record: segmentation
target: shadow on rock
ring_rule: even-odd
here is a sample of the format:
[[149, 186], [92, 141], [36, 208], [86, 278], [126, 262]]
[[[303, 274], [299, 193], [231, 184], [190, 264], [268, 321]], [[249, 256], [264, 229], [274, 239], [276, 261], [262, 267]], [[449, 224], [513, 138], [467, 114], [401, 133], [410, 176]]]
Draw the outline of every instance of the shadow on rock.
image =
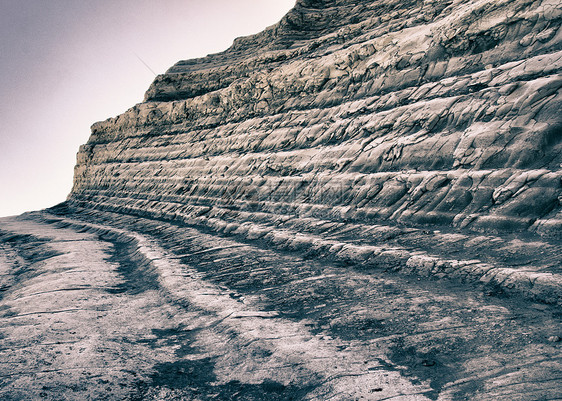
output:
[[267, 378], [260, 383], [255, 384], [243, 383], [237, 380], [233, 380], [226, 383], [218, 383], [217, 378], [213, 372], [214, 362], [212, 358], [204, 358], [197, 360], [184, 360], [168, 363], [158, 364], [154, 366], [155, 373], [151, 376], [151, 382], [138, 382], [136, 393], [130, 399], [131, 401], [150, 400], [241, 400], [255, 401], [264, 399], [273, 400], [299, 400], [312, 390], [314, 386], [287, 386], [274, 380]]

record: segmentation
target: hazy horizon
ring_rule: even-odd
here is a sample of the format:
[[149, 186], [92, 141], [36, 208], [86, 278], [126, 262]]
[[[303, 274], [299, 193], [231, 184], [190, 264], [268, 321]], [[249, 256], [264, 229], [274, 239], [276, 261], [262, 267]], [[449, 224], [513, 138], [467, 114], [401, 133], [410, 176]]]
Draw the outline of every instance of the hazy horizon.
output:
[[0, 79], [3, 100], [0, 109], [0, 217], [49, 207], [65, 200], [71, 189], [75, 156], [79, 146], [88, 140], [91, 124], [119, 114], [141, 101], [155, 74], [163, 73], [176, 62], [225, 50], [236, 37], [256, 33], [277, 22], [294, 4], [296, 0], [240, 0], [235, 3], [224, 0], [210, 0], [205, 2], [172, 0], [157, 3], [143, 0], [137, 2], [100, 0], [80, 3], [67, 0], [44, 2], [37, 0], [1, 0], [0, 26], [1, 40]]

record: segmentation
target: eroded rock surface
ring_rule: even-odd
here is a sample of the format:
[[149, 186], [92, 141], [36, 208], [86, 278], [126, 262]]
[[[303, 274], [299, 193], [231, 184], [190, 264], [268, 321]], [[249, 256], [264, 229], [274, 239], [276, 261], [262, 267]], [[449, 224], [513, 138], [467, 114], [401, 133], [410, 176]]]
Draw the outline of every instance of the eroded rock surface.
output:
[[360, 222], [387, 220], [409, 224], [440, 224], [472, 229], [527, 230], [556, 235], [561, 233], [562, 160], [561, 75], [562, 57], [561, 34], [562, 4], [555, 0], [521, 1], [301, 1], [280, 23], [255, 36], [240, 39], [227, 51], [206, 58], [181, 62], [157, 78], [146, 93], [146, 100], [118, 117], [93, 125], [91, 138], [80, 150], [71, 200], [76, 205], [189, 221], [195, 217], [224, 219], [240, 210], [276, 215], [309, 216]]
[[534, 400], [559, 398], [562, 369], [560, 307], [493, 296], [475, 287], [445, 281], [432, 282], [405, 275], [307, 259], [189, 228], [120, 214], [83, 212], [71, 219], [41, 212], [0, 221], [0, 251], [0, 275], [0, 399], [5, 400], [275, 400], [392, 400], [413, 401], [440, 400]]
[[[145, 101], [117, 117], [93, 125], [90, 140], [80, 148], [73, 189], [66, 206], [71, 210], [94, 209], [154, 218], [211, 229], [216, 233], [240, 235], [282, 249], [342, 257], [358, 262], [393, 263], [425, 275], [456, 276], [496, 283], [541, 301], [561, 303], [558, 247], [562, 232], [562, 89], [562, 32], [562, 6], [559, 1], [302, 1], [278, 24], [254, 36], [238, 39], [229, 50], [200, 59], [179, 62], [150, 85]], [[405, 242], [409, 232], [427, 228], [438, 231], [432, 240]], [[511, 241], [520, 241], [521, 258], [506, 257], [495, 252]], [[457, 241], [462, 259], [439, 244]], [[333, 236], [334, 230], [347, 231], [347, 238]], [[543, 255], [535, 256], [538, 244], [544, 244]]]
[[78, 153], [74, 185], [68, 201], [48, 211], [0, 220], [0, 399], [17, 399], [288, 400], [548, 400], [561, 398], [562, 212], [562, 4], [559, 0], [379, 1], [300, 0], [282, 21], [259, 34], [236, 40], [229, 50], [200, 59], [179, 62], [153, 82], [144, 100], [121, 115], [93, 125], [91, 137]]

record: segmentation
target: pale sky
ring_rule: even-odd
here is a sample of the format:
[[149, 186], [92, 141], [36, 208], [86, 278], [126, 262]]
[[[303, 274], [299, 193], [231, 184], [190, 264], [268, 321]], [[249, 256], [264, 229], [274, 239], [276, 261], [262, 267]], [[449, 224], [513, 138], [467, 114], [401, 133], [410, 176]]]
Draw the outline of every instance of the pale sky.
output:
[[231, 45], [234, 38], [256, 33], [277, 22], [295, 4], [294, 0], [15, 0], [0, 0], [0, 217], [52, 206], [65, 200], [71, 189], [75, 157], [79, 146], [87, 141], [92, 123], [120, 114], [142, 100], [145, 93], [155, 75], [140, 61], [137, 55], [156, 73], [163, 73], [177, 61], [202, 56], [224, 50]]

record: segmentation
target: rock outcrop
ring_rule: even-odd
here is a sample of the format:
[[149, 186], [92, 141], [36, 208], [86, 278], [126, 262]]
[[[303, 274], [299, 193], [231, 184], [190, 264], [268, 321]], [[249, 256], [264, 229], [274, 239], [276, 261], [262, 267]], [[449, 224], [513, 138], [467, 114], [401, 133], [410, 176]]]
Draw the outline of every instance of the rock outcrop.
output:
[[[281, 22], [256, 35], [236, 40], [229, 50], [200, 59], [179, 62], [151, 84], [144, 101], [119, 116], [93, 125], [89, 141], [79, 149], [73, 190], [66, 202], [48, 210], [0, 220], [0, 399], [219, 400], [506, 400], [561, 399], [562, 211], [562, 3], [558, 0], [428, 0], [422, 1], [300, 0]], [[421, 277], [451, 278], [455, 280], [426, 280]]]
[[257, 35], [239, 39], [227, 51], [200, 59], [179, 62], [151, 84], [144, 101], [117, 117], [93, 125], [90, 140], [80, 148], [70, 203], [84, 207], [105, 209], [188, 222], [256, 218], [270, 220], [280, 215], [369, 223], [386, 221], [417, 225], [447, 225], [463, 228], [502, 231], [527, 230], [559, 236], [562, 225], [562, 119], [561, 115], [562, 5], [557, 1], [357, 1], [299, 0], [293, 10], [278, 24]]

